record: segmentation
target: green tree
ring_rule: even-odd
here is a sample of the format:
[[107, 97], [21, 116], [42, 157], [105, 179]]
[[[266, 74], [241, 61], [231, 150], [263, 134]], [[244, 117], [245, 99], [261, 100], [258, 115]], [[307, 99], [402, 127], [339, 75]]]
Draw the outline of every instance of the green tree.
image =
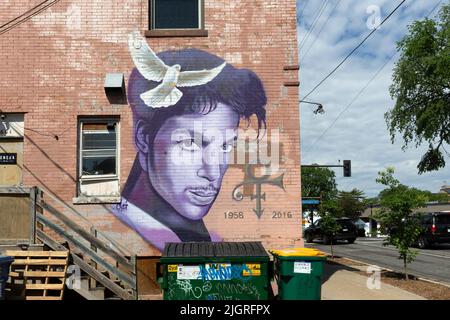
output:
[[328, 202], [328, 208], [323, 210], [319, 210], [320, 217], [321, 223], [320, 227], [324, 234], [323, 243], [330, 245], [331, 257], [334, 258], [333, 244], [335, 240], [334, 239], [334, 235], [340, 230], [340, 225], [336, 221], [336, 214], [338, 211], [332, 209], [332, 202]]
[[366, 206], [364, 199], [364, 192], [356, 188], [349, 192], [343, 191], [338, 192], [337, 204], [340, 210], [342, 215], [351, 219], [355, 219], [360, 217]]
[[[327, 168], [313, 167], [302, 167], [301, 176], [301, 188], [302, 198], [321, 198], [321, 205], [327, 206], [327, 203], [335, 198], [337, 194], [337, 188], [335, 178], [335, 172]], [[314, 207], [304, 205], [302, 208], [303, 212], [310, 211], [312, 216], [312, 211], [316, 208]]]
[[380, 209], [376, 215], [376, 219], [380, 222], [381, 226], [382, 232], [388, 235], [383, 245], [391, 245], [395, 246], [399, 254], [399, 259], [403, 260], [404, 271], [406, 280], [408, 280], [407, 264], [411, 263], [415, 258], [418, 252], [410, 248], [416, 244], [421, 232], [421, 226], [417, 215], [412, 210], [425, 206], [427, 199], [423, 192], [414, 188], [410, 188], [400, 183], [394, 176], [394, 168], [388, 168], [378, 173], [377, 182], [387, 187], [380, 194]]
[[428, 198], [428, 201], [430, 201], [442, 203], [447, 203], [448, 201], [448, 195], [444, 193], [433, 193], [429, 191], [422, 191], [424, 195]]
[[322, 197], [322, 201], [328, 201], [335, 198], [337, 192], [337, 188], [335, 178], [335, 172], [327, 168], [313, 167], [302, 167], [301, 174], [301, 185], [302, 197]]
[[397, 132], [402, 135], [404, 142], [402, 149], [406, 149], [408, 145], [415, 143], [416, 147], [425, 142], [428, 146], [428, 150], [422, 157], [417, 167], [420, 174], [425, 172], [432, 171], [445, 167], [445, 159], [443, 151], [448, 155], [444, 145], [450, 143], [450, 26], [450, 3], [442, 7], [437, 20], [427, 19], [420, 21], [415, 21], [409, 28], [409, 32], [402, 40], [396, 43], [401, 56], [394, 69], [393, 82], [390, 88], [391, 97], [395, 100], [395, 107], [386, 113], [385, 117], [393, 144]]
[[334, 257], [333, 250], [333, 234], [339, 230], [339, 226], [334, 219], [339, 216], [339, 212], [336, 200], [337, 192], [338, 194], [334, 171], [327, 168], [313, 167], [302, 167], [302, 171], [301, 175], [302, 181], [302, 197], [321, 197], [321, 202], [318, 208], [318, 213], [322, 221], [320, 226], [328, 238], [324, 242], [330, 244], [332, 257]]

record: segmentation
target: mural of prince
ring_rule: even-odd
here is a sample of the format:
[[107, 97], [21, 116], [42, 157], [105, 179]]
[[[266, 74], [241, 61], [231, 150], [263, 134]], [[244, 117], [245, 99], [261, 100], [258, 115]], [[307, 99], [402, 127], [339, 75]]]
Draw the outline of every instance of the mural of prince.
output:
[[227, 63], [221, 58], [201, 50], [189, 49], [162, 52], [156, 55], [138, 33], [131, 33], [129, 40], [130, 53], [136, 67], [132, 70], [128, 85], [128, 100], [133, 112], [134, 126], [134, 139], [137, 150], [136, 158], [122, 193], [122, 205], [114, 209], [114, 214], [139, 233], [145, 240], [156, 248], [162, 251], [166, 242], [221, 241], [220, 237], [208, 231], [203, 221], [218, 195], [237, 136], [240, 121], [256, 116], [259, 130], [265, 128], [267, 98], [261, 81], [255, 73], [246, 69], [238, 69]]

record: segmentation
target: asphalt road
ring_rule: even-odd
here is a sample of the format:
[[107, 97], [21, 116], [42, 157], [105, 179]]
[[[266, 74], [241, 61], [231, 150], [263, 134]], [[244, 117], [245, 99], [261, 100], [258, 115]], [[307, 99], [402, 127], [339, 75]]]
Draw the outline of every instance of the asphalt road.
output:
[[[342, 257], [346, 257], [363, 262], [398, 271], [403, 271], [403, 264], [402, 260], [398, 259], [398, 254], [395, 248], [391, 246], [385, 247], [382, 246], [382, 241], [365, 238], [358, 238], [354, 244], [348, 244], [340, 241], [337, 245], [333, 245], [334, 254]], [[437, 245], [433, 248], [420, 250], [414, 262], [408, 265], [408, 269], [411, 274], [428, 279], [440, 282], [444, 282], [450, 285], [450, 244]], [[306, 247], [316, 248], [330, 254], [330, 246], [317, 242], [310, 244], [306, 244]]]

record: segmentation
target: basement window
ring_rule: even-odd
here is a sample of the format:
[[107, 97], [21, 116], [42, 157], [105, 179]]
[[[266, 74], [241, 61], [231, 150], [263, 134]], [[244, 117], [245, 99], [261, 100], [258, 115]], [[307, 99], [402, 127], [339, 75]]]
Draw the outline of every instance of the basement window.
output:
[[145, 34], [150, 37], [177, 36], [207, 36], [207, 32], [204, 28], [204, 0], [150, 0], [149, 5], [149, 31]]
[[118, 119], [79, 119], [79, 157], [78, 161], [79, 165], [78, 194], [78, 198], [73, 202], [82, 203], [92, 203], [119, 202], [119, 145], [119, 123]]

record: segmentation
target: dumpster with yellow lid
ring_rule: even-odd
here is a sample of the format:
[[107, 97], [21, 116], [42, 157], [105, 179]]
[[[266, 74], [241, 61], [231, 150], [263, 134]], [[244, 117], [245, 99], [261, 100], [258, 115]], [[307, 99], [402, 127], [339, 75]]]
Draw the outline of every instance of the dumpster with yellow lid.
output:
[[323, 265], [326, 260], [326, 255], [322, 252], [316, 249], [304, 248], [289, 248], [280, 250], [269, 250], [274, 257], [274, 272], [278, 287], [278, 298], [281, 300], [321, 300], [321, 286], [323, 270]]

